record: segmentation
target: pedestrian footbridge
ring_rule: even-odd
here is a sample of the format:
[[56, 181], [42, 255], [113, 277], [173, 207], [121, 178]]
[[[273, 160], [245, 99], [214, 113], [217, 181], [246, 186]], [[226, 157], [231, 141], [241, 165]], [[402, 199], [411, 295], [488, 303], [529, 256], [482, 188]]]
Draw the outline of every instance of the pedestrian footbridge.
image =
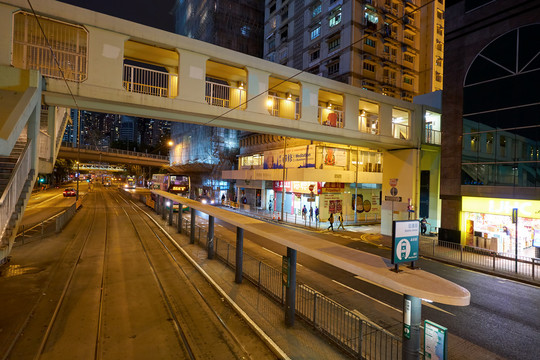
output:
[[9, 253], [10, 241], [38, 172], [50, 172], [60, 148], [60, 140], [71, 109], [103, 112], [221, 127], [387, 150], [416, 148], [424, 136], [422, 106], [409, 103], [199, 41], [55, 1], [0, 0], [0, 125], [0, 155], [5, 157], [4, 183], [0, 203], [0, 261]]

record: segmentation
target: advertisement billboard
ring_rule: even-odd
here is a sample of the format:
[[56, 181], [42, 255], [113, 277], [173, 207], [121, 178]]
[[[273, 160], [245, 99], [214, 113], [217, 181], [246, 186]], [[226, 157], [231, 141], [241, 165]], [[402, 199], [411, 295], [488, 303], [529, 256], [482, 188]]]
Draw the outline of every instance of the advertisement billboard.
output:
[[306, 146], [300, 146], [288, 148], [285, 151], [286, 157], [284, 161], [284, 149], [270, 150], [264, 152], [264, 163], [263, 165], [264, 169], [283, 169], [283, 164], [286, 163], [286, 168], [315, 168], [315, 145], [308, 145]]
[[326, 165], [338, 166], [345, 167], [347, 163], [347, 150], [343, 149], [325, 147], [323, 150], [323, 164]]

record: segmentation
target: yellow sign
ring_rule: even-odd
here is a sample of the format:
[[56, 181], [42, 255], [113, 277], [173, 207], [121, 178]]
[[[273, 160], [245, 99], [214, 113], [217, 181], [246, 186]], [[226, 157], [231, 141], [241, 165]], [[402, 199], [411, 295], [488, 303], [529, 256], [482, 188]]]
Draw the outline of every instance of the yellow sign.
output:
[[462, 211], [465, 212], [486, 213], [490, 214], [512, 216], [512, 212], [514, 208], [518, 208], [519, 217], [540, 219], [540, 201], [531, 200], [492, 198], [468, 197], [462, 197]]

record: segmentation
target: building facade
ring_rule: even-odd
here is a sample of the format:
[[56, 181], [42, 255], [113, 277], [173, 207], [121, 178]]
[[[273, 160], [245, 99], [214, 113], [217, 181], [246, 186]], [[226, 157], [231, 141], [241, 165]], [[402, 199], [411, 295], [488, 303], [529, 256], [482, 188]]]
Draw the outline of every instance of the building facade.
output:
[[266, 0], [264, 57], [269, 60], [396, 98], [411, 102], [414, 96], [442, 89], [443, 50], [444, 36], [444, 0], [402, 0], [324, 0], [310, 1]]
[[529, 255], [534, 254], [533, 241], [540, 241], [540, 152], [540, 123], [538, 115], [540, 110], [537, 85], [540, 78], [540, 1], [510, 1], [464, 0], [458, 1], [447, 1], [445, 43], [445, 84], [443, 100], [441, 191], [442, 209], [441, 239], [498, 251]]

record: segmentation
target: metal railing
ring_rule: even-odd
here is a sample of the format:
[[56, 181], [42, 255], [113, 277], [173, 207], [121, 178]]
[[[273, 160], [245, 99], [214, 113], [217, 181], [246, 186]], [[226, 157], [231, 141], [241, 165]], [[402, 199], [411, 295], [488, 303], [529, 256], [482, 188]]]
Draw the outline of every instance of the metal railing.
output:
[[[217, 83], [209, 81], [206, 81], [205, 94], [205, 99], [208, 104], [214, 106], [229, 108], [237, 107], [244, 103], [246, 99], [246, 93], [244, 89], [227, 85]], [[241, 106], [242, 109], [246, 106]]]
[[441, 131], [435, 130], [429, 128], [425, 128], [424, 133], [424, 139], [425, 143], [430, 144], [440, 145], [441, 143]]
[[[137, 157], [143, 157], [161, 160], [169, 160], [168, 156], [154, 154], [137, 152], [106, 147], [102, 147], [90, 145], [81, 145], [81, 150], [88, 150], [100, 152], [104, 152], [110, 154], [115, 154], [132, 156]], [[61, 146], [76, 149], [77, 147], [74, 143], [62, 142]]]
[[274, 95], [269, 94], [268, 97], [267, 104], [269, 113], [273, 116], [287, 118], [297, 120], [300, 118], [300, 104], [299, 99], [295, 98], [285, 98]]
[[[296, 314], [301, 318], [335, 343], [342, 349], [356, 358], [377, 360], [382, 359], [401, 360], [402, 351], [402, 342], [400, 338], [377, 325], [363, 320], [359, 315], [306, 285], [298, 282], [296, 289]], [[285, 288], [283, 284], [281, 269], [277, 269], [245, 253], [243, 253], [243, 276], [281, 305], [285, 304]], [[236, 247], [215, 235], [213, 240], [215, 256], [231, 267], [236, 267]], [[208, 245], [208, 230], [197, 224], [194, 231], [194, 242], [207, 249]], [[182, 231], [186, 236], [191, 237], [191, 220], [182, 218]], [[168, 222], [169, 211], [161, 211], [161, 218]], [[171, 224], [176, 225], [178, 217], [174, 215]], [[143, 195], [138, 198], [143, 202], [147, 202]]]
[[[325, 107], [318, 106], [318, 120], [321, 125], [340, 128], [344, 128], [343, 117], [344, 113], [343, 110], [337, 109], [329, 109]], [[325, 117], [326, 114], [326, 119]]]
[[169, 97], [170, 93], [169, 86], [171, 82], [171, 74], [164, 72], [127, 64], [124, 64], [123, 79], [123, 85], [126, 90], [130, 92], [138, 93], [162, 97]]
[[409, 126], [404, 124], [394, 123], [393, 121], [392, 126], [392, 133], [394, 138], [401, 139], [409, 139]]
[[[37, 16], [26, 12], [20, 11], [14, 14], [14, 21], [13, 50], [12, 63], [15, 67], [39, 70], [42, 76], [54, 78], [65, 78], [72, 81], [81, 82], [87, 79], [87, 72], [88, 56], [87, 52], [88, 34], [84, 27], [70, 24], [48, 18]], [[37, 23], [36, 18], [39, 19], [40, 24]], [[60, 70], [56, 62], [60, 65]], [[42, 29], [45, 35], [42, 34]]]
[[540, 259], [531, 257], [521, 256], [516, 257], [515, 254], [502, 253], [486, 249], [462, 245], [457, 243], [448, 242], [436, 239], [421, 238], [420, 245], [420, 254], [423, 256], [444, 260], [452, 263], [470, 266], [491, 271], [498, 274], [510, 276], [533, 281], [540, 282]]
[[21, 194], [27, 181], [31, 171], [31, 153], [30, 148], [35, 145], [29, 138], [24, 149], [12, 172], [10, 179], [3, 192], [0, 199], [0, 223], [2, 227], [0, 230], [0, 247], [7, 245], [1, 242], [6, 239], [4, 236], [9, 229], [8, 228], [11, 218], [14, 213]]

